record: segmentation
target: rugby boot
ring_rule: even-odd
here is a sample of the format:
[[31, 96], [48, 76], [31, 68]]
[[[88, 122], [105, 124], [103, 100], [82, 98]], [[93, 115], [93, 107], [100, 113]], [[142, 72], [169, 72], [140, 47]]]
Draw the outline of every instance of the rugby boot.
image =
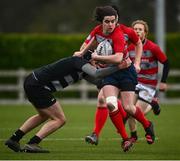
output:
[[44, 149], [37, 144], [25, 144], [25, 145], [21, 150], [21, 152], [32, 153], [49, 153], [49, 150]]
[[124, 152], [125, 152], [129, 151], [132, 146], [133, 146], [133, 142], [129, 139], [127, 140], [123, 140], [121, 144], [121, 146]]
[[96, 134], [94, 133], [92, 133], [92, 134], [85, 137], [85, 141], [88, 143], [98, 145], [98, 138]]
[[19, 142], [15, 141], [11, 139], [8, 139], [5, 143], [6, 147], [7, 146], [12, 150], [16, 152], [19, 152], [20, 150], [20, 146]]
[[153, 124], [151, 121], [149, 127], [145, 129], [146, 133], [145, 135], [147, 143], [149, 144], [153, 144], [155, 140], [155, 136]]

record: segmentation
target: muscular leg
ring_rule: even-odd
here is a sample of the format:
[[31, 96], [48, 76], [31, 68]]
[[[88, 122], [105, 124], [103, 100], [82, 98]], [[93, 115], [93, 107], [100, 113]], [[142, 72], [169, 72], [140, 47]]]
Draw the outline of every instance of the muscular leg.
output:
[[[137, 122], [135, 118], [131, 116], [132, 117], [129, 117], [128, 121], [129, 127], [131, 134], [131, 138], [134, 143], [138, 138], [137, 133]], [[145, 114], [151, 110], [151, 108], [149, 108], [149, 104], [143, 101], [139, 100], [138, 100], [136, 104], [136, 106], [140, 108], [143, 113]]]
[[[149, 105], [149, 104], [143, 101], [139, 100], [138, 100], [136, 104], [136, 106], [140, 108], [143, 113], [145, 114], [149, 112], [149, 110], [151, 110], [148, 105]], [[136, 131], [137, 130], [136, 119], [135, 121], [134, 117], [130, 117], [128, 120], [129, 127], [131, 132]]]
[[126, 111], [131, 115], [142, 124], [145, 129], [148, 127], [149, 127], [150, 123], [144, 116], [144, 115], [140, 109], [138, 108], [140, 107], [135, 106], [134, 103], [134, 92], [132, 91], [125, 91], [121, 92], [121, 97], [123, 105]]
[[[44, 109], [37, 109], [37, 110], [39, 114], [33, 116], [28, 119], [10, 138], [5, 143], [8, 147], [16, 152], [20, 151], [20, 148], [19, 141], [24, 135], [26, 133], [30, 131], [42, 123], [49, 118], [51, 119], [37, 132], [37, 133], [34, 137], [33, 136], [23, 150], [27, 150], [27, 149], [32, 152], [50, 152], [46, 150], [44, 150], [34, 145], [40, 143], [41, 140], [50, 134], [55, 131], [65, 123], [65, 117], [62, 109], [58, 102], [55, 103], [55, 104], [48, 108]], [[29, 145], [30, 143], [31, 145], [31, 146]]]
[[155, 137], [153, 128], [153, 124], [148, 120], [145, 118], [144, 114], [138, 106], [135, 107], [133, 103], [133, 92], [122, 92], [121, 95], [122, 102], [124, 106], [124, 107], [127, 111], [130, 114], [138, 121], [142, 124], [146, 132], [146, 139], [148, 144], [150, 144], [154, 143]]
[[50, 120], [42, 126], [42, 128], [36, 133], [36, 137], [37, 136], [42, 139], [46, 137], [64, 125], [66, 120], [64, 113], [59, 103], [57, 101], [55, 104], [48, 108], [44, 109], [38, 109], [39, 113], [43, 114], [50, 118]]
[[95, 116], [94, 126], [94, 130], [93, 130], [94, 132], [97, 136], [98, 137], [102, 129], [103, 128], [108, 116], [108, 111], [105, 100], [103, 93], [103, 92], [101, 89], [98, 94], [98, 99], [96, 111]]
[[117, 130], [121, 135], [124, 140], [127, 140], [128, 139], [128, 135], [127, 135], [123, 121], [122, 115], [121, 115], [119, 111], [118, 106], [117, 98], [119, 93], [119, 89], [116, 87], [111, 85], [107, 85], [103, 87], [103, 89], [104, 95], [106, 99], [106, 103], [109, 110], [109, 113], [111, 120], [115, 126]]
[[38, 126], [39, 125], [48, 119], [49, 118], [45, 115], [40, 113], [33, 116], [31, 116], [28, 120], [27, 119], [24, 123], [19, 129], [25, 133], [27, 133]]
[[103, 128], [108, 116], [108, 109], [106, 105], [105, 99], [103, 93], [103, 92], [101, 89], [98, 94], [98, 99], [97, 106], [95, 114], [94, 123], [93, 133], [89, 135], [86, 136], [85, 139], [86, 142], [89, 143], [97, 145], [98, 143], [98, 138], [102, 129]]
[[[34, 153], [48, 153], [49, 151], [38, 146], [38, 145], [42, 140], [43, 139], [49, 135], [54, 132], [59, 128], [63, 126], [65, 123], [65, 116], [63, 111], [59, 103], [56, 101], [53, 105], [47, 108], [41, 109], [37, 109], [40, 115], [46, 116], [46, 117], [50, 119], [41, 127], [41, 128], [36, 134], [36, 135], [31, 138], [27, 144], [26, 144], [22, 150], [25, 152]], [[29, 121], [29, 124], [27, 123], [24, 125], [28, 125], [31, 123]], [[32, 121], [31, 119], [30, 121]]]

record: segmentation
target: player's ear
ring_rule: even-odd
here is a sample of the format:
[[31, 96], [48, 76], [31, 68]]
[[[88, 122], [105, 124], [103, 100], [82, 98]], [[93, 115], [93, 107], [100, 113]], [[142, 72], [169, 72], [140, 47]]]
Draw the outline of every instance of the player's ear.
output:
[[116, 19], [116, 23], [118, 23], [118, 19], [119, 19], [117, 14]]

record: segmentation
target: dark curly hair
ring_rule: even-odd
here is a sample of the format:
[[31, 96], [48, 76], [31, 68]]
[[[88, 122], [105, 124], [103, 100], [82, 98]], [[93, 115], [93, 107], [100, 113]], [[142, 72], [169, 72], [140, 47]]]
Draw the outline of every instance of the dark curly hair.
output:
[[94, 17], [96, 21], [102, 22], [105, 16], [113, 16], [113, 14], [116, 18], [118, 15], [118, 14], [116, 10], [111, 6], [99, 6], [101, 7], [96, 7], [95, 9], [95, 13]]

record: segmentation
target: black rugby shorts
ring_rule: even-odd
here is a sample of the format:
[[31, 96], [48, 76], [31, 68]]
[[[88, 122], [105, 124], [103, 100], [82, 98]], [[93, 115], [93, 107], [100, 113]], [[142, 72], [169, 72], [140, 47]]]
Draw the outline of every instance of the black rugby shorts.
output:
[[46, 87], [39, 82], [39, 81], [34, 78], [33, 74], [31, 74], [27, 76], [24, 83], [24, 89], [27, 97], [30, 102], [37, 108], [47, 108], [53, 105], [56, 101], [55, 97], [53, 96], [51, 91], [50, 90], [45, 88]]

